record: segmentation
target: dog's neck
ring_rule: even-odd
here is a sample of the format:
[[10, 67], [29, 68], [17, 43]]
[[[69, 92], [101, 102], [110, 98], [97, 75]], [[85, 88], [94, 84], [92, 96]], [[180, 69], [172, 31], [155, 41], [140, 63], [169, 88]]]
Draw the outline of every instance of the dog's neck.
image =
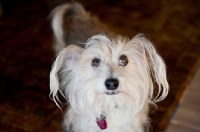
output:
[[148, 116], [147, 118], [148, 112], [148, 105], [145, 105], [142, 110], [135, 115], [131, 115], [133, 114], [125, 111], [117, 112], [116, 113], [114, 112], [116, 109], [110, 113], [110, 112], [105, 115], [105, 113], [101, 115], [101, 117], [96, 119], [96, 122], [100, 129], [104, 130], [110, 127], [115, 126], [115, 127], [117, 126], [121, 127], [123, 126], [127, 126], [128, 128], [127, 123], [132, 126], [136, 125], [134, 124], [129, 124], [130, 122], [134, 122], [136, 123], [145, 125], [148, 121]]

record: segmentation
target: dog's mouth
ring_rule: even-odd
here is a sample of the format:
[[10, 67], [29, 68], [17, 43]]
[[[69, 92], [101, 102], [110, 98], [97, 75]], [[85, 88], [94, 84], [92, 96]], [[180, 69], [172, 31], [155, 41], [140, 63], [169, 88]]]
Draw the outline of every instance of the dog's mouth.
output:
[[114, 95], [119, 94], [119, 91], [106, 91], [105, 94], [110, 95]]

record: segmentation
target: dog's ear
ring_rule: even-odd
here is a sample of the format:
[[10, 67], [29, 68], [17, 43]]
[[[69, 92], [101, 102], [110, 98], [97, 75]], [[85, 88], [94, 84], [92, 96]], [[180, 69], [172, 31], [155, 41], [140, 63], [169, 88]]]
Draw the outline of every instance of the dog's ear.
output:
[[61, 70], [65, 70], [65, 72], [69, 72], [76, 67], [78, 62], [79, 62], [83, 48], [81, 48], [77, 46], [73, 45], [70, 45], [64, 49], [58, 54], [56, 59], [52, 67], [50, 74], [50, 95], [58, 107], [59, 107], [59, 104], [56, 102], [58, 101], [60, 102], [57, 94], [58, 92], [58, 91], [65, 97], [61, 88], [60, 87], [60, 83], [61, 81], [59, 77], [59, 73], [63, 71]]
[[[143, 34], [140, 34], [131, 39], [132, 43], [136, 44], [137, 45], [141, 48], [137, 49], [140, 50], [144, 56], [145, 61], [147, 64], [149, 71], [151, 75], [152, 79], [151, 85], [152, 85], [150, 89], [150, 97], [151, 99], [154, 98], [153, 101], [156, 102], [163, 100], [167, 95], [169, 90], [169, 86], [167, 81], [166, 72], [166, 67], [164, 62], [160, 55], [156, 52], [156, 50], [153, 45], [149, 40], [145, 38]], [[158, 87], [158, 91], [154, 91], [154, 88], [155, 90], [153, 83], [156, 82]], [[153, 92], [156, 92], [156, 97], [153, 97], [155, 93]]]

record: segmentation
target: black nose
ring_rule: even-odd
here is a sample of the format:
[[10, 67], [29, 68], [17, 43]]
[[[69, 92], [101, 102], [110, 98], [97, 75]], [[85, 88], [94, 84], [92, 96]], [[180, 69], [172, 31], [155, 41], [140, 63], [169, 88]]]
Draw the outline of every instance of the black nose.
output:
[[108, 91], [109, 90], [116, 90], [118, 88], [119, 84], [119, 83], [118, 79], [112, 78], [108, 78], [107, 80], [106, 78], [105, 85]]

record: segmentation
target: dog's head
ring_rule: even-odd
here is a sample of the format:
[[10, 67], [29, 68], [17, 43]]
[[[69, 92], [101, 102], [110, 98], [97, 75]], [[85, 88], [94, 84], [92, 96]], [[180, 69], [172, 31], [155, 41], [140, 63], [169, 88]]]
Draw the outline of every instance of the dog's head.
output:
[[[88, 40], [84, 49], [74, 45], [69, 46], [59, 53], [53, 66], [50, 75], [50, 83], [51, 95], [58, 106], [57, 100], [59, 101], [57, 94], [59, 90], [68, 100], [71, 106], [79, 113], [85, 115], [89, 115], [96, 118], [108, 113], [114, 109], [129, 110], [134, 114], [140, 111], [144, 105], [152, 101], [156, 102], [162, 100], [167, 96], [169, 87], [166, 78], [166, 70], [165, 65], [161, 57], [157, 54], [155, 49], [150, 41], [146, 39], [143, 35], [139, 35], [131, 39], [131, 40], [117, 36], [113, 38], [109, 38], [105, 35], [95, 35]], [[155, 81], [157, 85], [157, 92], [154, 87]], [[155, 97], [155, 91], [157, 95]]]

